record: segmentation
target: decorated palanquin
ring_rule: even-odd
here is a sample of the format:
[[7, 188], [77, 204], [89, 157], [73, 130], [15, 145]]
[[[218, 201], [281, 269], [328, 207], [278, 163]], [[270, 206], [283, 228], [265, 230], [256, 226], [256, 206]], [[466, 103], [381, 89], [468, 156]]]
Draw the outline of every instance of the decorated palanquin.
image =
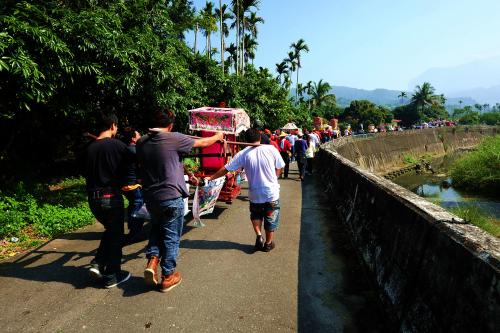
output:
[[[226, 141], [236, 142], [238, 134], [250, 128], [250, 118], [243, 109], [231, 108], [204, 107], [190, 110], [189, 111], [189, 129], [195, 132], [200, 137], [208, 137], [212, 136], [214, 131], [224, 132]], [[240, 145], [217, 143], [209, 147], [201, 148], [200, 154], [196, 154], [200, 159], [200, 169], [195, 175], [202, 178], [209, 176], [213, 174], [227, 163], [240, 149]], [[230, 203], [241, 191], [240, 180], [241, 180], [240, 173], [228, 173], [226, 176], [226, 181], [219, 196], [218, 200]]]

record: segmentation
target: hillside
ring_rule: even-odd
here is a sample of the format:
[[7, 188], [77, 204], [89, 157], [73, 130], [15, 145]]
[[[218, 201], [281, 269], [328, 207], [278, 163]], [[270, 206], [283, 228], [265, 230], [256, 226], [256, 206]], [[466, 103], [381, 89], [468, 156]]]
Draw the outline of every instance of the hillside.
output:
[[[394, 90], [384, 89], [367, 90], [341, 86], [334, 86], [330, 92], [336, 94], [337, 104], [340, 106], [344, 107], [349, 105], [352, 100], [359, 100], [363, 99], [368, 100], [376, 104], [391, 107], [395, 107], [401, 105], [401, 99], [397, 97], [402, 92]], [[463, 103], [463, 105], [473, 105], [477, 102], [474, 99], [466, 97], [456, 97], [452, 98], [448, 98], [446, 105], [449, 107], [458, 106], [460, 99]], [[412, 96], [412, 92], [406, 92], [408, 97], [403, 101], [405, 105]]]

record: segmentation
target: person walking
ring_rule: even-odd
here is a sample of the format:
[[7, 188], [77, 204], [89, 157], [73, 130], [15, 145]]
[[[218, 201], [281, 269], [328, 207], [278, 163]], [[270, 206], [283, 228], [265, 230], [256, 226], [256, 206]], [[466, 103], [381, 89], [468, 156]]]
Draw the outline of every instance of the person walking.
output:
[[160, 286], [162, 292], [169, 291], [182, 281], [181, 274], [176, 271], [180, 240], [182, 233], [184, 218], [184, 198], [188, 197], [180, 155], [184, 153], [189, 153], [192, 148], [207, 147], [223, 139], [223, 133], [217, 133], [213, 136], [201, 139], [195, 139], [177, 132], [172, 132], [175, 116], [173, 112], [168, 109], [157, 114], [154, 119], [154, 128], [137, 142], [137, 155], [141, 168], [146, 205], [151, 216], [151, 231], [146, 251], [146, 255], [148, 260], [144, 275], [147, 284], [154, 286], [159, 285], [158, 268], [159, 263], [161, 267], [162, 279]]
[[304, 179], [306, 170], [307, 162], [306, 155], [306, 151], [308, 147], [307, 143], [303, 138], [304, 135], [300, 133], [298, 136], [298, 138], [295, 142], [294, 146], [295, 156], [299, 170], [299, 178], [302, 182]]
[[313, 160], [315, 152], [314, 143], [312, 137], [309, 135], [307, 138], [307, 145], [308, 145], [305, 153], [306, 161], [306, 171], [308, 175], [312, 175], [313, 171]]
[[280, 135], [279, 148], [280, 154], [285, 164], [283, 173], [283, 177], [286, 179], [288, 178], [289, 170], [289, 168], [292, 146], [288, 140], [286, 139], [287, 135], [284, 131]]
[[86, 187], [89, 206], [96, 219], [105, 227], [95, 257], [92, 261], [89, 271], [91, 277], [103, 283], [105, 288], [111, 288], [130, 279], [130, 273], [121, 270], [122, 248], [124, 229], [124, 204], [120, 189], [123, 179], [124, 167], [130, 158], [126, 144], [114, 138], [118, 130], [118, 119], [114, 114], [104, 115], [100, 121], [99, 136], [87, 147], [85, 169]]
[[136, 215], [142, 207], [144, 203], [142, 191], [142, 187], [139, 182], [138, 175], [138, 171], [136, 155], [136, 144], [141, 136], [133, 127], [127, 127], [123, 129], [122, 140], [127, 145], [127, 149], [133, 158], [129, 162], [126, 168], [124, 183], [121, 189], [123, 194], [127, 199], [129, 204], [127, 208], [127, 221], [129, 232], [125, 237], [124, 244], [132, 244], [143, 240], [143, 236], [141, 235], [144, 222], [144, 218], [137, 217]]
[[[210, 181], [223, 176], [228, 172], [235, 171], [241, 168], [245, 169], [249, 185], [250, 218], [256, 236], [254, 251], [260, 251], [269, 252], [275, 248], [274, 233], [279, 227], [280, 204], [279, 197], [279, 192], [280, 186], [278, 182], [278, 178], [285, 163], [277, 150], [273, 146], [260, 144], [260, 133], [254, 129], [248, 129], [245, 134], [246, 141], [254, 145], [246, 148], [236, 154], [232, 160], [213, 175], [206, 179]], [[264, 224], [265, 233], [266, 237], [265, 242], [262, 236], [262, 224]]]

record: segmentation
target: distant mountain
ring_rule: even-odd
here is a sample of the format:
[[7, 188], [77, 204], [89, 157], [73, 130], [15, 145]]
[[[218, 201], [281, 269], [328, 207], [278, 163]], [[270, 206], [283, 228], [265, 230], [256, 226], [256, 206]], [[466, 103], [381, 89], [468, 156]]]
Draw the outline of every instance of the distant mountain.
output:
[[485, 103], [494, 104], [500, 101], [500, 56], [488, 58], [457, 66], [445, 68], [433, 68], [428, 70], [410, 82], [410, 88], [413, 89], [416, 85], [420, 85], [424, 82], [429, 82], [439, 91], [445, 94], [445, 96], [457, 98], [468, 97], [475, 100], [480, 103]]
[[[342, 107], [346, 107], [354, 100], [368, 100], [376, 104], [391, 107], [395, 107], [401, 105], [401, 99], [397, 97], [400, 95], [401, 91], [384, 89], [367, 90], [341, 86], [334, 86], [330, 92], [336, 95], [337, 104]], [[446, 104], [448, 106], [458, 106], [461, 99], [463, 105], [473, 105], [477, 102], [474, 99], [465, 97], [459, 97], [455, 98], [448, 98]], [[404, 105], [410, 100], [413, 92], [406, 92], [408, 97], [403, 100]]]

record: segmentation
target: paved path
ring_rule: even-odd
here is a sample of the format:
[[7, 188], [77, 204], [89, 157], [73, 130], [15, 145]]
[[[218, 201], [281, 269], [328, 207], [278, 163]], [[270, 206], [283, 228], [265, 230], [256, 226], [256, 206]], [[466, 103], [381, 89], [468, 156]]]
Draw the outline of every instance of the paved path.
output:
[[311, 332], [376, 331], [380, 324], [370, 300], [370, 292], [359, 282], [349, 284], [345, 281], [356, 281], [357, 267], [349, 264], [351, 258], [345, 255], [346, 243], [341, 230], [337, 232], [328, 214], [330, 208], [322, 202], [321, 190], [315, 180], [311, 178], [302, 183], [296, 180], [297, 175], [294, 169], [290, 179], [281, 181], [282, 214], [280, 228], [276, 235], [276, 249], [269, 253], [253, 253], [254, 236], [250, 225], [246, 192], [231, 205], [220, 204], [214, 215], [204, 218], [205, 228], [191, 228], [192, 222], [187, 223], [182, 241], [178, 267], [183, 276], [181, 285], [165, 294], [149, 289], [143, 282], [142, 274], [146, 260], [143, 251], [145, 242], [124, 247], [124, 268], [132, 273], [132, 279], [112, 290], [99, 289], [89, 281], [86, 268], [98, 243], [101, 229], [99, 223], [52, 241], [29, 253], [21, 255], [0, 264], [0, 320], [2, 332], [72, 332], [76, 331], [99, 332], [175, 331], [184, 332], [261, 332], [292, 331]]

